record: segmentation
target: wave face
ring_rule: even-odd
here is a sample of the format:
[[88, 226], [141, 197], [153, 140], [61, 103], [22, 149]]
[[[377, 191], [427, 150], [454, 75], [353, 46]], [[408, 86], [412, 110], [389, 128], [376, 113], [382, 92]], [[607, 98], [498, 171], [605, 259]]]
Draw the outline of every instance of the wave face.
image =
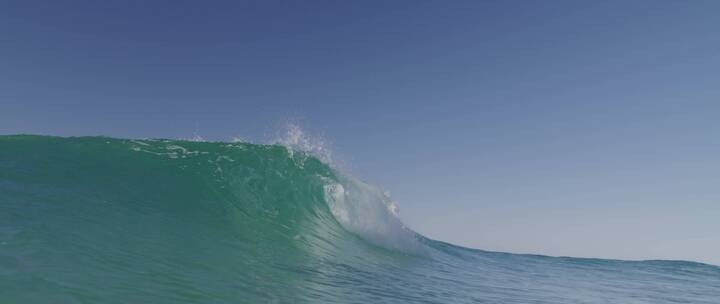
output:
[[161, 140], [130, 140], [95, 137], [68, 138], [25, 136], [0, 136], [0, 303], [437, 303], [720, 303], [720, 267], [683, 261], [646, 261], [638, 262], [510, 254], [467, 249], [425, 238], [404, 227], [395, 215], [392, 203], [381, 190], [333, 169], [312, 156], [282, 146]]

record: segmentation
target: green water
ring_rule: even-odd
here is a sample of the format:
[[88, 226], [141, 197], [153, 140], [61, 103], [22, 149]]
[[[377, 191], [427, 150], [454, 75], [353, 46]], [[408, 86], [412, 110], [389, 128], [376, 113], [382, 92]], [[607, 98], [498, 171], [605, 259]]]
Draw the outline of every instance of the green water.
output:
[[539, 303], [720, 303], [720, 267], [683, 261], [653, 261], [635, 262], [519, 255], [467, 249], [424, 238], [403, 226], [393, 213], [391, 203], [381, 190], [333, 169], [305, 153], [280, 146], [164, 140], [132, 140], [97, 137], [65, 138], [21, 135], [0, 137], [0, 303]]

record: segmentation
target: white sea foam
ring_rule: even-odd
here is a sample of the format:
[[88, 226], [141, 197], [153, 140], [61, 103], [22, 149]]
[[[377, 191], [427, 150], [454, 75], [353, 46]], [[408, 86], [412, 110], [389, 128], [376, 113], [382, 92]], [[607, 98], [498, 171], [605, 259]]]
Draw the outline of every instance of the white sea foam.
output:
[[285, 133], [274, 140], [274, 144], [279, 144], [286, 147], [291, 157], [296, 157], [296, 152], [301, 152], [306, 155], [311, 155], [317, 158], [334, 169], [337, 181], [325, 178], [325, 198], [331, 211], [340, 224], [347, 230], [356, 234], [367, 240], [383, 247], [404, 251], [418, 253], [421, 247], [414, 232], [405, 226], [398, 217], [398, 207], [390, 198], [389, 194], [380, 188], [357, 179], [339, 166], [338, 160], [334, 157], [328, 141], [321, 137], [307, 134], [297, 124], [287, 124]]
[[416, 238], [416, 234], [402, 223], [397, 215], [397, 205], [379, 187], [368, 184], [350, 175], [337, 172], [337, 182], [329, 182], [325, 187], [325, 198], [331, 211], [338, 221], [348, 230], [374, 243], [387, 248], [417, 253], [421, 248]]

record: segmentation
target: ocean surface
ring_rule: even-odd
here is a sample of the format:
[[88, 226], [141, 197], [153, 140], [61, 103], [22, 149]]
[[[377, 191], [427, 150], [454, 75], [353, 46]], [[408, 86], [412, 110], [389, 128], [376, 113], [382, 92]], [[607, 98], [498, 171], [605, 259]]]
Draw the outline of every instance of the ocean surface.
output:
[[135, 140], [94, 137], [65, 138], [21, 135], [0, 137], [0, 303], [488, 303], [720, 303], [720, 267], [687, 261], [627, 261], [512, 254], [464, 248], [423, 237], [404, 226], [395, 214], [396, 208], [382, 190], [335, 169], [307, 153], [280, 145], [166, 140]]

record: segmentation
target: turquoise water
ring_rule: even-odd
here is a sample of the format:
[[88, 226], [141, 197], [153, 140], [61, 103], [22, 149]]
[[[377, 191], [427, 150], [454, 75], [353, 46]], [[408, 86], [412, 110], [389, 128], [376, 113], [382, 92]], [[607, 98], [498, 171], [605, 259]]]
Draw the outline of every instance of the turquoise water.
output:
[[131, 140], [96, 137], [66, 138], [23, 136], [0, 136], [0, 303], [720, 303], [720, 267], [685, 261], [628, 261], [553, 257], [492, 252], [464, 248], [425, 238], [404, 227], [394, 214], [394, 205], [379, 189], [333, 169], [310, 155], [281, 146], [160, 140]]

